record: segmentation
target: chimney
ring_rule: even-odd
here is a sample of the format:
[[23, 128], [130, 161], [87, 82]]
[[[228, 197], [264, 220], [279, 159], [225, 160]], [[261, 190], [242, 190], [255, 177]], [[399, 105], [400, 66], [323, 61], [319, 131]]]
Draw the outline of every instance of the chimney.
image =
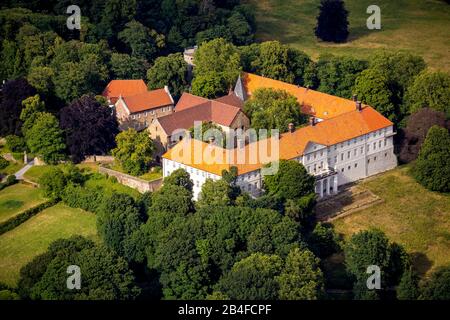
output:
[[311, 116], [313, 117], [310, 117], [310, 122], [311, 126], [315, 126], [316, 122], [316, 121], [315, 117]]
[[357, 96], [355, 93], [352, 97], [353, 101], [356, 102], [357, 102]]
[[293, 123], [289, 123], [288, 126], [288, 130], [291, 134], [292, 133], [295, 131], [295, 127]]
[[361, 111], [362, 109], [362, 103], [360, 101], [356, 101], [356, 110]]

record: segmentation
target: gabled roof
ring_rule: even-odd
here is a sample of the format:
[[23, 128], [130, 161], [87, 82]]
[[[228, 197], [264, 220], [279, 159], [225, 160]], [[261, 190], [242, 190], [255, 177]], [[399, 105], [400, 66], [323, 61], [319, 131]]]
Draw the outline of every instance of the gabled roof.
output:
[[323, 119], [328, 119], [337, 116], [355, 109], [355, 102], [349, 99], [334, 96], [314, 90], [256, 75], [248, 73], [242, 73], [242, 76], [238, 78], [235, 90], [237, 94], [241, 95], [245, 99], [250, 98], [254, 91], [261, 88], [268, 88], [285, 90], [296, 97], [301, 107], [301, 111], [306, 114], [314, 116]]
[[[320, 122], [313, 126], [308, 126], [300, 128], [291, 133], [285, 133], [279, 136], [279, 155], [271, 155], [270, 150], [275, 138], [270, 138], [249, 144], [241, 149], [237, 149], [227, 150], [216, 146], [212, 147], [205, 143], [196, 144], [196, 140], [182, 141], [164, 154], [163, 158], [169, 159], [205, 171], [215, 174], [220, 175], [223, 169], [228, 169], [232, 166], [237, 166], [239, 175], [260, 169], [264, 164], [281, 159], [290, 160], [303, 155], [309, 143], [315, 143], [327, 146], [331, 146], [369, 133], [393, 125], [393, 123], [369, 106], [365, 106], [361, 111], [355, 110], [348, 112], [327, 120]], [[214, 156], [199, 162], [194, 159], [195, 154], [205, 154], [205, 148], [215, 148], [215, 155], [222, 155], [222, 159], [226, 159], [226, 163], [218, 163], [214, 162]], [[250, 152], [251, 148], [266, 148], [268, 159], [263, 159], [257, 158], [256, 161], [251, 161]], [[230, 159], [236, 159], [239, 152], [244, 153], [244, 163], [231, 162]]]
[[173, 105], [173, 101], [170, 93], [163, 88], [145, 92], [130, 96], [122, 96], [121, 99], [125, 102], [126, 106], [131, 113], [135, 113], [153, 109], [171, 105]]
[[191, 93], [184, 92], [180, 98], [175, 108], [175, 111], [178, 112], [186, 109], [206, 102], [209, 101], [208, 99], [190, 94]]
[[142, 79], [137, 80], [111, 80], [104, 90], [102, 94], [105, 97], [111, 100], [112, 103], [115, 103], [120, 96], [127, 96], [136, 95], [147, 91], [147, 87], [145, 83]]
[[216, 99], [214, 100], [223, 103], [243, 109], [244, 105], [244, 102], [239, 98], [238, 98], [234, 92], [231, 92], [227, 95]]
[[198, 105], [187, 108], [159, 118], [158, 120], [161, 126], [166, 133], [166, 134], [171, 135], [176, 129], [188, 129], [192, 127], [195, 121], [200, 121], [211, 122], [228, 127], [230, 126], [237, 115], [240, 111], [240, 109], [236, 107], [215, 101], [207, 101]]

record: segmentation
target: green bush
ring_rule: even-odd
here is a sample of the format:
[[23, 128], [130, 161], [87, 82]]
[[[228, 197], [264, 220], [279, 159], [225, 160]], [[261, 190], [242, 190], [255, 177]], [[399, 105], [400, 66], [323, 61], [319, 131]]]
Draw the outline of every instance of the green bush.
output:
[[1, 156], [0, 157], [0, 170], [4, 169], [9, 165], [9, 161], [8, 161]]
[[17, 183], [17, 181], [15, 175], [9, 175], [6, 180], [6, 182], [2, 183], [0, 183], [0, 190], [4, 190], [3, 189], [16, 183]]
[[103, 189], [97, 186], [95, 187], [83, 187], [69, 184], [65, 189], [61, 199], [69, 206], [74, 208], [78, 208], [95, 213], [97, 213], [99, 206], [102, 202], [103, 198]]
[[7, 136], [6, 137], [6, 146], [11, 152], [16, 153], [26, 151], [26, 146], [25, 139], [22, 137], [21, 137], [14, 135], [9, 135]]

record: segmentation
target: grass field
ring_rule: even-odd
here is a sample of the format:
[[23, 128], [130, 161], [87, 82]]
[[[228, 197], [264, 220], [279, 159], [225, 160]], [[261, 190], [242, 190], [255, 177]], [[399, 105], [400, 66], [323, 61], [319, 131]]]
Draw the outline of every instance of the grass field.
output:
[[12, 230], [0, 236], [0, 281], [12, 286], [16, 285], [19, 275], [20, 268], [27, 263], [34, 257], [46, 251], [50, 243], [55, 240], [61, 238], [67, 238], [73, 235], [82, 235], [97, 241], [95, 215], [79, 209], [75, 209], [59, 204], [55, 206], [43, 211]]
[[[339, 55], [351, 55], [365, 59], [378, 49], [396, 49], [407, 50], [423, 56], [430, 67], [450, 72], [450, 6], [442, 0], [380, 0], [375, 3], [371, 0], [345, 0], [346, 7], [349, 12], [350, 34], [349, 42], [342, 44], [331, 44], [318, 41], [313, 34], [320, 0], [246, 0], [256, 6], [257, 34], [257, 40], [278, 40], [284, 43], [305, 51], [316, 60], [321, 53], [331, 53]], [[381, 9], [381, 30], [369, 30], [366, 26], [366, 21], [369, 16], [366, 12], [367, 6], [377, 4]]]
[[366, 180], [361, 185], [369, 189], [381, 198], [384, 202], [336, 220], [333, 223], [337, 232], [342, 234], [347, 238], [358, 231], [372, 227], [378, 228], [386, 233], [390, 239], [404, 246], [408, 252], [414, 255], [414, 264], [419, 273], [424, 274], [436, 267], [450, 264], [450, 196], [428, 191], [412, 179], [408, 174], [409, 166], [404, 166]]
[[18, 183], [12, 186], [6, 188], [0, 191], [0, 223], [5, 221], [21, 212], [22, 212], [41, 203], [45, 202], [45, 197], [43, 196], [41, 190], [28, 185]]

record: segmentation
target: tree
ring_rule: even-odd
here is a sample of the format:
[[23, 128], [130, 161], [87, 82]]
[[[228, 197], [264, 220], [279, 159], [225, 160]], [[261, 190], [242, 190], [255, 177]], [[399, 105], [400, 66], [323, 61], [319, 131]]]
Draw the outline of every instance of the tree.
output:
[[434, 126], [429, 129], [425, 140], [421, 147], [417, 160], [412, 169], [412, 173], [415, 179], [426, 188], [433, 191], [446, 192], [450, 192], [450, 135], [448, 130], [437, 126]]
[[32, 66], [28, 73], [27, 80], [40, 94], [45, 95], [49, 95], [53, 93], [54, 89], [54, 85], [52, 81], [55, 75], [55, 73], [53, 69], [49, 67], [45, 66]]
[[435, 270], [431, 275], [430, 280], [426, 281], [422, 289], [422, 293], [420, 298], [424, 300], [450, 300], [450, 266], [444, 266], [446, 267], [441, 267]]
[[279, 285], [276, 278], [281, 272], [283, 262], [281, 258], [276, 255], [266, 255], [259, 253], [255, 253], [243, 259], [235, 264], [231, 270], [221, 278], [216, 288], [218, 292], [221, 292], [231, 299], [240, 300], [274, 300], [278, 298]]
[[427, 108], [422, 108], [408, 117], [406, 121], [406, 128], [399, 130], [398, 136], [400, 148], [398, 156], [401, 163], [408, 163], [416, 159], [419, 153], [419, 151], [423, 143], [430, 128], [435, 125], [445, 128], [450, 129], [450, 122], [446, 120], [446, 113]]
[[199, 199], [197, 203], [198, 206], [226, 206], [231, 204], [230, 196], [231, 190], [229, 183], [222, 179], [216, 180], [206, 179], [205, 183], [202, 185], [202, 189], [199, 195]]
[[144, 222], [139, 207], [130, 195], [113, 193], [111, 197], [106, 197], [98, 210], [97, 217], [97, 228], [104, 242], [108, 247], [116, 252], [123, 257], [125, 252], [124, 247], [125, 240], [131, 236], [134, 231], [138, 230], [142, 223]]
[[279, 298], [283, 300], [317, 300], [324, 294], [324, 281], [322, 272], [319, 267], [320, 260], [314, 256], [312, 252], [308, 250], [300, 250], [298, 247], [289, 252], [280, 275], [277, 278], [280, 287], [279, 292]]
[[210, 73], [195, 76], [192, 82], [192, 94], [210, 99], [213, 99], [226, 94], [226, 86], [223, 79], [220, 75], [213, 72], [208, 72]]
[[25, 136], [27, 145], [31, 152], [41, 156], [46, 163], [55, 164], [59, 161], [65, 159], [65, 153], [66, 145], [64, 144], [63, 133], [59, 126], [58, 120], [51, 114], [43, 112], [38, 115], [35, 123], [30, 129], [26, 131]]
[[405, 100], [409, 110], [412, 113], [422, 108], [428, 107], [435, 110], [445, 112], [448, 118], [450, 115], [450, 75], [442, 72], [434, 72], [424, 71], [417, 76], [412, 84], [407, 90]]
[[45, 111], [45, 102], [41, 101], [40, 97], [37, 93], [36, 95], [29, 97], [21, 102], [23, 107], [20, 116], [20, 120], [23, 122], [22, 129], [23, 134], [26, 134], [26, 131], [30, 129], [35, 123], [40, 113]]
[[186, 62], [185, 62], [181, 53], [174, 54], [171, 54], [166, 57], [158, 57], [152, 66], [147, 72], [148, 85], [149, 89], [156, 89], [161, 88], [167, 85], [175, 98], [179, 98], [188, 86], [188, 67]]
[[19, 78], [21, 79], [12, 80], [5, 83], [2, 88], [2, 99], [0, 103], [0, 136], [5, 136], [10, 134], [19, 135], [21, 131], [21, 125], [20, 116], [22, 108], [22, 101], [28, 97], [35, 95], [35, 89], [31, 86], [28, 83], [25, 79]]
[[154, 56], [158, 50], [164, 47], [165, 43], [164, 36], [157, 34], [155, 30], [152, 30], [146, 27], [139, 22], [132, 20], [126, 24], [124, 29], [118, 34], [118, 38], [123, 42], [130, 48], [132, 56], [149, 61], [152, 61]]
[[283, 90], [279, 90], [266, 88], [255, 90], [251, 99], [246, 102], [244, 106], [244, 110], [251, 120], [252, 125], [255, 130], [264, 129], [278, 129], [280, 133], [288, 131], [290, 122], [297, 126], [306, 122], [306, 118], [300, 113], [300, 107], [297, 98]]
[[193, 211], [192, 192], [184, 187], [176, 185], [170, 184], [166, 184], [157, 191], [153, 193], [152, 198], [152, 205], [149, 211], [152, 212], [164, 212], [169, 213], [172, 215], [179, 215], [183, 216]]
[[119, 53], [112, 53], [111, 58], [111, 67], [114, 79], [140, 79], [144, 78], [147, 64], [146, 60], [125, 54]]
[[179, 186], [184, 188], [190, 192], [192, 192], [193, 184], [193, 183], [188, 172], [181, 168], [174, 171], [168, 176], [164, 178], [164, 185], [174, 185]]
[[378, 295], [373, 291], [367, 289], [366, 282], [368, 277], [366, 271], [369, 266], [374, 265], [379, 267], [382, 275], [381, 282], [381, 287], [392, 285], [396, 285], [394, 277], [396, 273], [401, 273], [405, 270], [397, 270], [392, 266], [402, 267], [400, 262], [395, 260], [399, 259], [396, 253], [398, 245], [390, 245], [387, 236], [381, 231], [373, 229], [371, 230], [362, 231], [353, 235], [344, 248], [345, 260], [347, 271], [355, 277], [356, 281], [354, 284], [354, 293], [356, 299], [377, 299]]
[[[195, 139], [200, 141], [209, 142], [212, 137], [216, 146], [217, 145], [226, 148], [226, 136], [222, 128], [218, 125], [211, 121], [202, 121], [200, 125], [196, 126], [192, 126], [189, 130], [191, 137]], [[221, 135], [218, 137], [219, 133]]]
[[[99, 246], [95, 246], [90, 244], [76, 248], [59, 248], [58, 253], [50, 253], [53, 257], [46, 267], [44, 272], [31, 289], [31, 298], [35, 299], [56, 300], [133, 300], [139, 295], [140, 291], [135, 282], [134, 274], [129, 269], [126, 261], [110, 250], [103, 245]], [[82, 285], [80, 290], [71, 290], [67, 288], [67, 267], [70, 265], [78, 265], [82, 271]]]
[[6, 143], [5, 145], [7, 149], [11, 151], [12, 152], [21, 152], [26, 151], [27, 147], [26, 146], [25, 138], [14, 135], [9, 135], [5, 137]]
[[39, 180], [39, 184], [44, 191], [46, 197], [54, 199], [58, 199], [62, 197], [67, 181], [65, 176], [63, 172], [60, 168], [56, 167], [50, 167], [48, 172], [44, 173]]
[[338, 235], [337, 235], [332, 227], [326, 224], [322, 223], [317, 223], [314, 229], [309, 238], [309, 244], [311, 249], [314, 254], [323, 259], [338, 251], [340, 248]]
[[393, 102], [393, 94], [389, 88], [388, 78], [380, 71], [376, 69], [366, 69], [360, 73], [360, 75], [356, 78], [355, 85], [352, 92], [363, 102], [375, 108], [379, 112], [391, 120], [395, 120], [397, 117], [395, 106]]
[[348, 12], [345, 7], [344, 1], [340, 0], [322, 0], [319, 7], [320, 12], [317, 18], [317, 24], [315, 28], [315, 36], [324, 41], [331, 42], [341, 43], [346, 41], [349, 35], [348, 28]]
[[148, 170], [149, 164], [152, 160], [152, 156], [155, 149], [153, 141], [149, 137], [148, 133], [144, 131], [138, 133], [135, 129], [131, 128], [116, 135], [116, 141], [117, 147], [112, 152], [113, 156], [117, 159], [122, 167], [127, 173], [135, 175], [140, 175], [144, 173]]
[[400, 300], [416, 300], [419, 296], [419, 287], [418, 289], [419, 278], [412, 269], [405, 271], [402, 276], [399, 284], [396, 289], [397, 298]]
[[260, 44], [257, 51], [256, 47], [250, 46], [251, 52], [250, 50], [251, 56], [249, 58], [253, 60], [250, 64], [252, 69], [257, 73], [266, 77], [290, 83], [294, 83], [298, 85], [304, 85], [304, 79], [305, 71], [311, 60], [304, 52], [291, 48], [276, 41], [268, 41]]
[[426, 64], [422, 57], [414, 55], [408, 52], [396, 51], [392, 52], [382, 51], [371, 57], [370, 62], [370, 68], [376, 69], [381, 72], [387, 77], [390, 89], [393, 93], [395, 97], [395, 103], [400, 105], [403, 101], [404, 95], [408, 87], [413, 83], [415, 78], [420, 72], [426, 68]]
[[193, 86], [194, 88], [194, 83], [199, 83], [199, 80], [195, 80], [198, 76], [203, 77], [203, 82], [205, 82], [207, 78], [212, 79], [217, 79], [216, 81], [222, 83], [226, 92], [228, 88], [233, 87], [240, 72], [240, 56], [238, 51], [234, 45], [221, 38], [220, 38], [207, 42], [203, 43], [198, 49], [195, 54], [195, 76]]
[[315, 71], [319, 84], [317, 89], [318, 91], [345, 98], [350, 98], [352, 95], [352, 90], [356, 79], [362, 71], [366, 69], [368, 65], [366, 61], [361, 60], [348, 56], [321, 55], [315, 68]]
[[65, 140], [72, 159], [75, 163], [81, 162], [87, 155], [96, 155], [105, 154], [110, 150], [115, 147], [115, 137], [119, 131], [117, 121], [110, 108], [101, 104], [92, 96], [83, 96], [62, 109], [60, 113], [60, 123], [65, 135]]
[[234, 12], [227, 20], [228, 29], [231, 31], [233, 43], [240, 45], [244, 45], [248, 44], [253, 41], [253, 36], [251, 27], [244, 16], [239, 12]]
[[303, 165], [296, 161], [290, 160], [280, 160], [278, 171], [273, 175], [266, 175], [264, 178], [264, 185], [268, 194], [282, 199], [298, 199], [302, 197], [307, 196], [315, 192], [315, 180], [313, 176], [309, 175]]

